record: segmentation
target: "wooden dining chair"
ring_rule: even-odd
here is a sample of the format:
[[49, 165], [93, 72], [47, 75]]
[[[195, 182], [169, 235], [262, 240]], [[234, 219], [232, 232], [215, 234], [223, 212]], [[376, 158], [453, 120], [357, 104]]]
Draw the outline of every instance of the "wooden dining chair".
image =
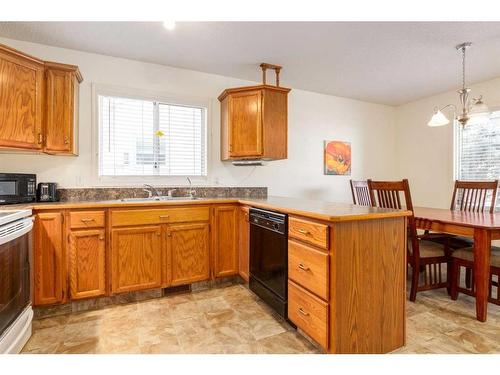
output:
[[494, 212], [496, 203], [499, 180], [491, 181], [464, 181], [456, 180], [455, 183], [450, 209], [468, 212], [484, 212], [488, 209], [490, 213]]
[[[499, 182], [499, 180], [489, 181], [462, 181], [456, 180], [453, 193], [450, 209], [455, 210], [480, 213], [485, 212], [494, 213], [496, 204]], [[473, 240], [469, 238], [457, 236], [451, 236], [449, 244], [452, 249], [458, 249], [453, 254], [453, 259], [451, 287], [454, 299], [458, 297], [458, 292], [474, 295], [475, 291], [473, 283]], [[494, 265], [496, 253], [500, 256], [499, 248], [492, 248], [492, 257], [491, 266], [492, 278], [491, 282], [497, 285], [497, 297], [492, 301], [500, 302], [500, 293], [498, 290], [498, 285], [499, 279], [493, 281], [493, 275], [496, 270], [499, 270], [500, 264]], [[461, 267], [465, 267], [465, 288], [460, 288], [460, 273]], [[492, 286], [490, 286], [490, 300], [492, 300], [491, 292]], [[500, 271], [495, 274], [500, 278]]]
[[[417, 234], [416, 223], [413, 213], [408, 218], [408, 239], [407, 254], [408, 264], [412, 270], [412, 278], [410, 294], [410, 300], [415, 302], [417, 292], [433, 289], [449, 287], [448, 278], [451, 266], [450, 262], [448, 246], [420, 238]], [[376, 207], [413, 210], [409, 184], [407, 179], [400, 181], [375, 181], [368, 179], [368, 184], [372, 205]], [[424, 273], [423, 284], [419, 286], [420, 270], [423, 269]], [[445, 266], [447, 271], [445, 280], [442, 276], [442, 267]]]
[[[451, 299], [456, 300], [460, 292], [468, 295], [475, 296], [476, 289], [474, 283], [473, 273], [474, 261], [474, 256], [473, 247], [461, 249], [452, 253], [452, 270], [450, 283], [451, 285]], [[488, 301], [497, 305], [500, 305], [500, 247], [491, 247], [490, 270], [490, 283]], [[461, 286], [460, 278], [462, 266], [463, 267], [471, 272], [471, 278], [467, 284], [467, 278], [466, 280], [465, 286]]]
[[[490, 181], [466, 181], [456, 180], [454, 186], [450, 208], [453, 211], [475, 212], [480, 213], [487, 211], [493, 213], [495, 208], [499, 182], [498, 180]], [[473, 247], [473, 239], [471, 238], [440, 233], [432, 233], [432, 235], [428, 236], [428, 240], [443, 244], [446, 240], [451, 250], [454, 250]], [[465, 282], [467, 288], [471, 289], [471, 280], [472, 276], [470, 268], [466, 268]]]
[[371, 206], [371, 202], [368, 184], [366, 180], [362, 180], [358, 181], [350, 180], [350, 184], [352, 195], [353, 200], [353, 204], [357, 205], [366, 206]]

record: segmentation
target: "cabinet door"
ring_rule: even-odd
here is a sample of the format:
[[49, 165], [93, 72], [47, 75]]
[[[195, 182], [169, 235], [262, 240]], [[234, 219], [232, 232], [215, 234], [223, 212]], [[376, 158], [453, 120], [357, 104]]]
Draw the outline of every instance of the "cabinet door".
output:
[[263, 140], [262, 127], [262, 113], [261, 109], [262, 101], [262, 95], [260, 90], [252, 91], [231, 94], [229, 101], [229, 153], [231, 157], [257, 157], [263, 155], [262, 138]]
[[45, 139], [45, 152], [52, 153], [66, 153], [68, 154], [73, 152], [74, 139], [74, 112], [75, 108], [74, 97], [74, 73], [69, 71], [53, 69], [46, 69], [46, 76], [47, 93], [46, 98], [46, 116]]
[[249, 280], [249, 243], [250, 237], [249, 232], [250, 228], [249, 219], [249, 207], [241, 207], [239, 210], [239, 247], [239, 274], [247, 283]]
[[36, 215], [35, 224], [34, 269], [34, 301], [35, 305], [41, 305], [61, 303], [64, 299], [65, 286], [64, 282], [65, 278], [64, 266], [63, 239], [63, 216], [59, 211], [54, 213], [40, 213]]
[[215, 277], [219, 277], [230, 276], [238, 274], [238, 206], [221, 206], [215, 208], [214, 259], [214, 265]]
[[69, 275], [71, 299], [79, 299], [83, 298], [101, 296], [106, 293], [105, 282], [105, 229], [90, 230], [73, 231], [70, 236], [69, 259]]
[[181, 285], [206, 280], [210, 278], [209, 233], [209, 223], [201, 223], [199, 224], [184, 224], [172, 225], [167, 228], [167, 246], [170, 281], [170, 285]]
[[33, 149], [37, 150], [42, 148], [42, 96], [44, 85], [43, 64], [37, 62], [33, 59], [23, 58], [0, 47], [0, 147], [27, 149]]
[[148, 226], [146, 227], [139, 227], [116, 229], [112, 230], [111, 262], [112, 286], [112, 292], [117, 293], [159, 287], [161, 286], [161, 226]]

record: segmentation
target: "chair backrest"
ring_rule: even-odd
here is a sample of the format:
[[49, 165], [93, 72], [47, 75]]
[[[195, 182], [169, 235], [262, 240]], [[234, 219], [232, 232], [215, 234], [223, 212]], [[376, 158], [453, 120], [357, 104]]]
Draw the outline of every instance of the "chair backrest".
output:
[[367, 206], [371, 206], [370, 192], [369, 191], [368, 182], [364, 180], [362, 181], [358, 181], [350, 180], [351, 191], [352, 193], [353, 203], [357, 205]]
[[[406, 179], [399, 181], [375, 181], [367, 179], [372, 206], [377, 207], [399, 209], [405, 209], [413, 211], [413, 207], [408, 180]], [[410, 253], [408, 248], [408, 259], [412, 260], [419, 259], [419, 246], [416, 225], [413, 213], [408, 218], [408, 241], [411, 243], [412, 253]]]
[[499, 180], [491, 181], [462, 181], [456, 180], [455, 183], [450, 209], [454, 210], [474, 212], [484, 212], [487, 206], [486, 204], [489, 203], [489, 212], [493, 213], [495, 209]]
[[[375, 207], [401, 209], [405, 208], [409, 210], [413, 210], [413, 208], [409, 186], [408, 180], [406, 179], [399, 181], [374, 181], [370, 179], [367, 181], [369, 188], [371, 204]], [[404, 204], [402, 204], [402, 199], [400, 198], [404, 198]], [[404, 193], [402, 197], [400, 193]]]

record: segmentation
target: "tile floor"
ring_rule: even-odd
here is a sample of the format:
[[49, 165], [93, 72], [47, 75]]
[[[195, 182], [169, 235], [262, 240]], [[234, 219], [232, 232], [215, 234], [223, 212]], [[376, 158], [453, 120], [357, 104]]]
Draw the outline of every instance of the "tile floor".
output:
[[[109, 307], [99, 310], [36, 320], [33, 325], [33, 335], [23, 350], [24, 353], [317, 353], [321, 352], [284, 322], [274, 316], [268, 308], [242, 284], [226, 287]], [[458, 301], [451, 301], [444, 290], [419, 293], [416, 303], [407, 302], [407, 345], [396, 353], [500, 353], [500, 307], [490, 304], [488, 322], [480, 323], [474, 319], [474, 299], [461, 295]]]

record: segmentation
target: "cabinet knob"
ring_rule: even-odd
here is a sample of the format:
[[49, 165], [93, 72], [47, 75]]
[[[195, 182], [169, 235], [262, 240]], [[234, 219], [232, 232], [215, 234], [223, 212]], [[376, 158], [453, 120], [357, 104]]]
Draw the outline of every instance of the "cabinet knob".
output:
[[101, 236], [100, 238], [99, 236], [99, 240], [104, 240], [105, 238]]
[[81, 221], [85, 223], [94, 221], [94, 219], [92, 218], [82, 218]]
[[159, 215], [159, 218], [162, 219], [168, 219], [169, 217], [169, 215]]
[[309, 231], [308, 231], [304, 229], [298, 229], [298, 232], [305, 235], [309, 234]]
[[43, 143], [43, 135], [40, 133], [38, 133], [38, 143], [41, 144]]
[[65, 144], [69, 144], [69, 140], [67, 136], [64, 137], [64, 142]]

